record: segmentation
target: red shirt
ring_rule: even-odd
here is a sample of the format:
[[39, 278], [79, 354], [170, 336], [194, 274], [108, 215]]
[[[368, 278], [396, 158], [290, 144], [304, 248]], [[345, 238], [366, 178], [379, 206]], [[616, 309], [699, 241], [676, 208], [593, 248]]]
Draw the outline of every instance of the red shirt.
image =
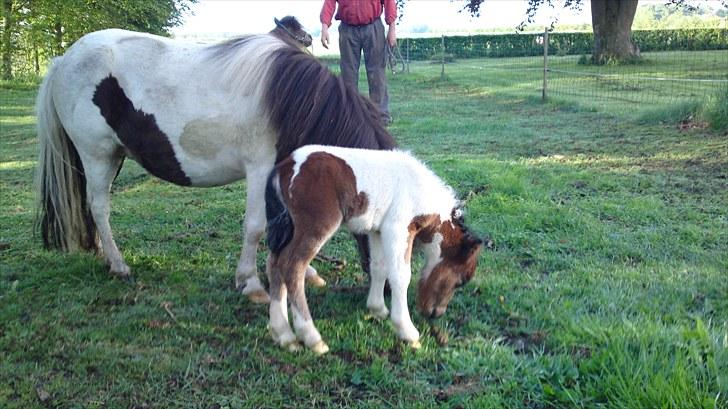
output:
[[324, 0], [324, 4], [320, 16], [320, 22], [331, 27], [332, 17], [338, 1], [338, 9], [335, 18], [349, 25], [365, 25], [372, 22], [381, 16], [382, 12], [382, 2], [384, 3], [385, 21], [387, 25], [394, 23], [396, 19], [397, 15], [395, 0], [328, 0]]

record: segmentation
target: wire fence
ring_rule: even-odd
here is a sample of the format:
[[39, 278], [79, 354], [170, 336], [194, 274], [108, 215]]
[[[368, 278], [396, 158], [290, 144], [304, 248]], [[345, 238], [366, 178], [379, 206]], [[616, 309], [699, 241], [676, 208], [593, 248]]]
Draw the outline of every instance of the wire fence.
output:
[[670, 30], [635, 32], [633, 38], [642, 51], [639, 59], [628, 63], [592, 64], [589, 58], [593, 41], [592, 33], [530, 33], [524, 34], [461, 36], [420, 39], [410, 38], [401, 39], [398, 46], [390, 56], [390, 69], [397, 75], [409, 73], [442, 77], [462, 82], [468, 86], [485, 86], [504, 92], [533, 97], [540, 96], [570, 101], [589, 107], [627, 112], [668, 105], [695, 104], [710, 98], [720, 92], [728, 93], [728, 29], [711, 29], [707, 30]]

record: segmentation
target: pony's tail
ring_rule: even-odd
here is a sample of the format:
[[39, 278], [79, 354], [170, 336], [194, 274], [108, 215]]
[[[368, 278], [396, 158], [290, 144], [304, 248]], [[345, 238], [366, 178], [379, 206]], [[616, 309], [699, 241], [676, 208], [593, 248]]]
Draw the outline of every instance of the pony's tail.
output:
[[58, 57], [52, 62], [48, 72], [40, 87], [36, 103], [39, 156], [35, 179], [37, 195], [37, 205], [35, 227], [42, 235], [43, 243], [46, 248], [66, 251], [89, 250], [98, 250], [96, 227], [89, 209], [86, 198], [86, 180], [82, 164], [77, 151], [60, 121], [52, 96], [52, 91], [56, 69], [62, 57]]
[[269, 176], [267, 181], [265, 193], [267, 228], [267, 244], [272, 254], [277, 255], [291, 240], [293, 235], [294, 227], [290, 213], [281, 199], [277, 187], [278, 181], [278, 173], [275, 168]]

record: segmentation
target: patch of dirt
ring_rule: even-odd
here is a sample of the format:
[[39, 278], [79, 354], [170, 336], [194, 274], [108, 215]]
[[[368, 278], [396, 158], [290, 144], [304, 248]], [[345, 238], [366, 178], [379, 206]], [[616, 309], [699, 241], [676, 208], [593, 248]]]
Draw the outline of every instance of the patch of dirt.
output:
[[684, 119], [677, 125], [677, 129], [684, 132], [689, 130], [696, 129], [707, 129], [710, 125], [706, 122], [698, 121], [691, 115]]
[[520, 354], [529, 353], [535, 351], [541, 351], [548, 352], [545, 345], [545, 341], [548, 335], [546, 332], [541, 331], [537, 331], [530, 333], [523, 331], [517, 331], [519, 332], [506, 333], [504, 336], [505, 343], [513, 347], [515, 353]]
[[449, 386], [436, 390], [435, 395], [436, 400], [442, 402], [446, 401], [455, 396], [472, 394], [479, 388], [480, 382], [476, 379], [456, 375], [452, 380], [452, 382]]

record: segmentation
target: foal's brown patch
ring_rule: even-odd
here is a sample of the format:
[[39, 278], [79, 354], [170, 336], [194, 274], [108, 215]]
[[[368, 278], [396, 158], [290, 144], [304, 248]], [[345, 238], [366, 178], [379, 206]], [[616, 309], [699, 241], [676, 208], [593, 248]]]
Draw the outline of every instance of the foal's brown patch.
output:
[[[357, 191], [356, 178], [352, 169], [344, 160], [326, 152], [314, 152], [307, 157], [300, 167], [299, 172], [294, 179], [293, 188], [308, 193], [313, 196], [297, 194], [296, 198], [308, 203], [299, 203], [299, 205], [310, 206], [316, 206], [323, 209], [335, 204], [339, 209], [343, 222], [364, 214], [368, 208], [369, 200], [366, 193]], [[291, 197], [288, 191], [293, 173], [294, 160], [286, 159], [279, 164], [280, 181], [282, 196], [287, 199]], [[307, 209], [313, 213], [319, 213], [314, 209]], [[291, 207], [297, 207], [292, 203], [287, 203]]]

